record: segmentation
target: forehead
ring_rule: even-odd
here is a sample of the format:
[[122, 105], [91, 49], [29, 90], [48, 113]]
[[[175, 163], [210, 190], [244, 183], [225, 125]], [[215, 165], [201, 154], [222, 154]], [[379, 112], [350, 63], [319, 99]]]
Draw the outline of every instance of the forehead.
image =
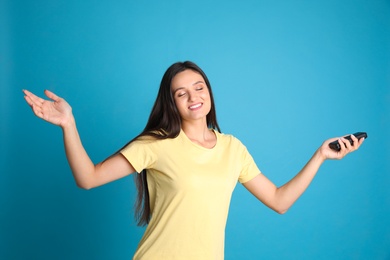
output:
[[205, 83], [204, 79], [202, 76], [202, 75], [195, 71], [188, 69], [186, 70], [181, 72], [174, 76], [171, 83], [171, 87], [173, 90], [177, 88], [183, 88], [191, 86], [199, 82], [204, 83]]

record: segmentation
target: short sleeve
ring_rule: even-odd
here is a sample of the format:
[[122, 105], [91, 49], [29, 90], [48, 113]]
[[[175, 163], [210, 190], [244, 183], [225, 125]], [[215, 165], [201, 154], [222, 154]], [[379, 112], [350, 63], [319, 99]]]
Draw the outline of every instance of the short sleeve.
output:
[[152, 168], [155, 163], [157, 159], [156, 152], [154, 148], [154, 142], [150, 141], [143, 141], [137, 140], [132, 142], [122, 149], [120, 152], [131, 164], [139, 174], [142, 170]]
[[242, 168], [238, 179], [240, 183], [244, 183], [252, 179], [261, 173], [254, 160], [250, 154], [245, 146], [244, 145], [242, 152], [241, 151]]

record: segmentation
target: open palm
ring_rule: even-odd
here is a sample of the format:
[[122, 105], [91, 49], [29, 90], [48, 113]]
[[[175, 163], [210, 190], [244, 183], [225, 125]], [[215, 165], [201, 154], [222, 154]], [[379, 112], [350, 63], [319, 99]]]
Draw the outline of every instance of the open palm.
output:
[[23, 90], [25, 95], [25, 99], [32, 109], [35, 115], [40, 118], [55, 125], [61, 126], [61, 127], [65, 126], [67, 122], [73, 118], [71, 106], [62, 98], [59, 97], [52, 92], [45, 89], [45, 94], [50, 100], [46, 100], [35, 95], [27, 90]]

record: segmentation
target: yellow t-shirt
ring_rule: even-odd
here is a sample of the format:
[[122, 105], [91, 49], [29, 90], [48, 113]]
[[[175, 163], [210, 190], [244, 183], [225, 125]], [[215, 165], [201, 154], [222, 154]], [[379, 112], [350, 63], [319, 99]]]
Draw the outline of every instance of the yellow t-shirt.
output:
[[244, 145], [236, 138], [230, 135], [221, 134], [216, 131], [217, 143], [212, 149], [208, 149], [194, 143], [181, 131], [177, 138], [172, 139], [158, 140], [143, 139], [132, 142], [121, 151], [138, 173], [147, 168], [147, 176], [152, 216], [133, 259], [152, 260], [176, 259], [183, 260], [219, 260], [224, 258], [224, 239], [227, 216], [232, 193], [238, 180], [242, 183], [250, 180], [260, 173], [260, 171]]

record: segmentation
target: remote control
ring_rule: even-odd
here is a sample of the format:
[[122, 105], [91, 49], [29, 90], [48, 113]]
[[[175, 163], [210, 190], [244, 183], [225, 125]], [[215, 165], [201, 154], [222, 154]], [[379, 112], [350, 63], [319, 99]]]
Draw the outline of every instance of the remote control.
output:
[[[331, 142], [329, 145], [330, 148], [337, 151], [340, 151], [340, 143], [339, 145], [338, 140]], [[354, 134], [353, 134], [359, 141], [361, 138], [365, 138], [366, 139], [368, 137], [366, 132], [358, 132]], [[353, 144], [353, 141], [350, 135], [346, 136], [344, 138], [350, 141], [351, 145]]]

